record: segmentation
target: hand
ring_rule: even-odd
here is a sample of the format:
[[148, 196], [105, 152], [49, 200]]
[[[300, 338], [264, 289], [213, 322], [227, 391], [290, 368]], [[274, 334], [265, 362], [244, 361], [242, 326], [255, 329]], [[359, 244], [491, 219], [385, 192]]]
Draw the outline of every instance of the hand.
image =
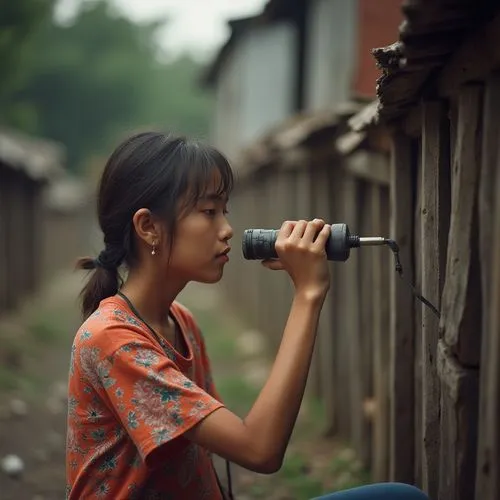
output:
[[324, 220], [317, 219], [307, 222], [303, 220], [297, 222], [285, 221], [278, 234], [275, 246], [279, 259], [262, 261], [264, 266], [273, 270], [286, 270], [292, 279], [297, 293], [303, 293], [309, 296], [324, 297], [329, 288], [330, 281], [325, 246], [331, 230], [330, 225], [325, 224]]

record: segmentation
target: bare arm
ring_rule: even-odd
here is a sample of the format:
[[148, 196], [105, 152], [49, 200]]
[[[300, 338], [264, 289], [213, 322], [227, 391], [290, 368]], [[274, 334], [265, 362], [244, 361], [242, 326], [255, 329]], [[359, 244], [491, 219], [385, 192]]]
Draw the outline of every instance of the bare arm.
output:
[[246, 468], [262, 473], [272, 473], [279, 470], [301, 405], [311, 361], [319, 317], [329, 283], [326, 268], [324, 248], [329, 231], [328, 226], [314, 242], [315, 233], [325, 224], [321, 221], [308, 223], [300, 222], [287, 228], [283, 225], [281, 239], [276, 247], [282, 263], [270, 264], [270, 268], [284, 268], [289, 272], [295, 284], [296, 291], [277, 356], [268, 379], [249, 413], [243, 420], [225, 408], [217, 410], [192, 429], [185, 436], [215, 453]]

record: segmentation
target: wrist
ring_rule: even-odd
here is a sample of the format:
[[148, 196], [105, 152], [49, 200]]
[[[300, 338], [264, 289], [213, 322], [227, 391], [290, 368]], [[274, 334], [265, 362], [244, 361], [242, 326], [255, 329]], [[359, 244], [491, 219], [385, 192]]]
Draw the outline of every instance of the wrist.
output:
[[300, 302], [312, 305], [313, 306], [322, 306], [328, 291], [328, 287], [322, 288], [314, 288], [296, 289], [294, 296], [294, 299]]

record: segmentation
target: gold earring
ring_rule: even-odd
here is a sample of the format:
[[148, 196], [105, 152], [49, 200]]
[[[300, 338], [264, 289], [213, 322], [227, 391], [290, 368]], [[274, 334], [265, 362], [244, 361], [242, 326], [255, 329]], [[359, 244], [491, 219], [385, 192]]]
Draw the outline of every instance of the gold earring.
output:
[[156, 253], [156, 244], [154, 241], [152, 244], [152, 248], [151, 255], [155, 255]]

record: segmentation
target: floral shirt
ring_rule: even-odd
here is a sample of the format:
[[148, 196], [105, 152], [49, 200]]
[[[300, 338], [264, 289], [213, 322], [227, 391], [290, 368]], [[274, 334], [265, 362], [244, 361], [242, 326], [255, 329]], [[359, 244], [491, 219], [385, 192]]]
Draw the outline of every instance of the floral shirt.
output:
[[102, 301], [96, 312], [86, 320], [77, 333], [72, 348], [69, 379], [67, 444], [66, 448], [67, 486], [67, 499], [76, 499], [171, 499], [222, 500], [209, 452], [185, 438], [184, 433], [214, 411], [223, 406], [212, 382], [209, 363], [203, 339], [191, 314], [177, 302], [172, 305], [171, 312], [179, 325], [189, 351], [189, 357], [182, 356], [166, 341], [158, 342], [145, 325], [134, 315], [122, 298], [115, 296]]

